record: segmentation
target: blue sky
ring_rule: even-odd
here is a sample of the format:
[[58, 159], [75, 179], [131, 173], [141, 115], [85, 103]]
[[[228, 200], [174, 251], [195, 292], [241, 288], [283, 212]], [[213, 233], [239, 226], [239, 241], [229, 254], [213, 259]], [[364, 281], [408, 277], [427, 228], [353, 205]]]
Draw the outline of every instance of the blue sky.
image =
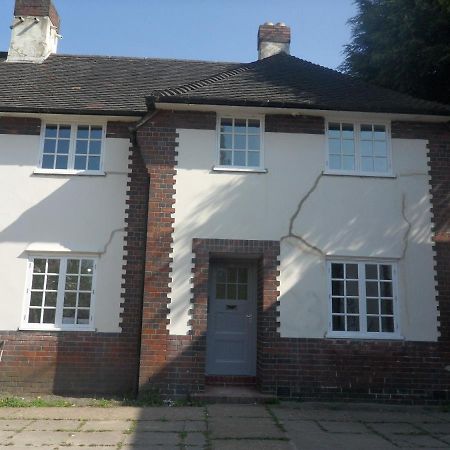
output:
[[[63, 37], [58, 49], [58, 53], [118, 55], [230, 61], [251, 61], [257, 59], [256, 40], [258, 26], [267, 21], [276, 22], [283, 21], [292, 28], [291, 54], [334, 69], [341, 63], [343, 46], [350, 41], [350, 27], [345, 22], [357, 12], [352, 0], [54, 0], [62, 20], [61, 33]], [[0, 49], [7, 50], [9, 43], [14, 0], [0, 0]]]

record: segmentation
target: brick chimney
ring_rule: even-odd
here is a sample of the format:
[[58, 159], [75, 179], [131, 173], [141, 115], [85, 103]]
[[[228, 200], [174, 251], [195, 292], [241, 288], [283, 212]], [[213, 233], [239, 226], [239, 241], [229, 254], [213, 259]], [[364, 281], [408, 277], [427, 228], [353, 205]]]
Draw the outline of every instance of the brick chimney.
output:
[[42, 63], [51, 53], [56, 53], [58, 41], [61, 36], [58, 34], [60, 25], [60, 21], [58, 13], [51, 0], [16, 0], [14, 12], [14, 20], [11, 26], [12, 31], [10, 45], [8, 53], [7, 62], [38, 63]]
[[280, 22], [274, 25], [272, 22], [267, 22], [259, 27], [258, 36], [258, 59], [263, 59], [281, 52], [288, 54], [290, 53], [291, 29], [282, 22]]

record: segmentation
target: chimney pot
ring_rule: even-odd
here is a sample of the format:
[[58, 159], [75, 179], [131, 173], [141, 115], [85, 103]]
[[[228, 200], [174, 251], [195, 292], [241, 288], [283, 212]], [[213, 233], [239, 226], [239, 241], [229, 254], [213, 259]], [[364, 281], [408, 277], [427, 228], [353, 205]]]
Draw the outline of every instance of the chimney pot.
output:
[[263, 59], [282, 52], [290, 55], [291, 30], [285, 23], [279, 22], [275, 25], [271, 22], [267, 22], [260, 26], [258, 32], [258, 59]]

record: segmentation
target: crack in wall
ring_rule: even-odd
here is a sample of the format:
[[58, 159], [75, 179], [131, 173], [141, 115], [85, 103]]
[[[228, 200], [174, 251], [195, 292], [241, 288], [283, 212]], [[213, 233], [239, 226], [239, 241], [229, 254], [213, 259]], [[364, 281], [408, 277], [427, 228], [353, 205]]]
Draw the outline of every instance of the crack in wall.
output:
[[104, 245], [102, 250], [99, 251], [100, 256], [105, 254], [113, 239], [115, 234], [119, 232], [125, 232], [125, 227], [120, 227], [122, 228], [118, 228], [111, 231], [109, 238], [105, 245]]
[[289, 226], [288, 235], [282, 236], [280, 240], [281, 242], [289, 238], [293, 238], [299, 241], [306, 247], [324, 257], [326, 256], [322, 250], [316, 246], [310, 243], [302, 236], [294, 233], [293, 228], [294, 228], [294, 224], [300, 213], [305, 203], [317, 188], [320, 181], [323, 175], [323, 172], [320, 172], [315, 179], [311, 187], [306, 193], [300, 200], [297, 206], [296, 210], [290, 219]]

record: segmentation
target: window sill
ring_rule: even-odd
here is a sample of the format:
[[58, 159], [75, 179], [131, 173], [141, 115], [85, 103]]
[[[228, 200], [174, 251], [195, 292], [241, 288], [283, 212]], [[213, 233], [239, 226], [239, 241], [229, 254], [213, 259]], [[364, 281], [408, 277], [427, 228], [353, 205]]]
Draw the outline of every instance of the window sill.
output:
[[331, 332], [327, 332], [325, 337], [331, 339], [340, 339], [363, 340], [404, 340], [403, 336], [397, 333], [353, 333]]
[[258, 168], [233, 167], [215, 166], [213, 166], [212, 169], [213, 172], [226, 172], [247, 173], [268, 173], [268, 169]]
[[87, 171], [67, 170], [59, 169], [57, 170], [36, 168], [32, 173], [38, 175], [42, 175], [77, 176], [104, 176], [107, 174], [103, 171], [93, 171], [85, 170]]
[[18, 331], [25, 331], [48, 332], [94, 332], [97, 330], [90, 326], [81, 326], [75, 327], [77, 326], [57, 327], [43, 327], [31, 326], [26, 324], [19, 327]]
[[330, 176], [350, 176], [364, 178], [370, 177], [373, 178], [388, 178], [392, 179], [397, 178], [397, 176], [391, 173], [384, 174], [382, 173], [373, 173], [363, 172], [341, 171], [333, 171], [327, 170], [323, 172], [323, 175]]

